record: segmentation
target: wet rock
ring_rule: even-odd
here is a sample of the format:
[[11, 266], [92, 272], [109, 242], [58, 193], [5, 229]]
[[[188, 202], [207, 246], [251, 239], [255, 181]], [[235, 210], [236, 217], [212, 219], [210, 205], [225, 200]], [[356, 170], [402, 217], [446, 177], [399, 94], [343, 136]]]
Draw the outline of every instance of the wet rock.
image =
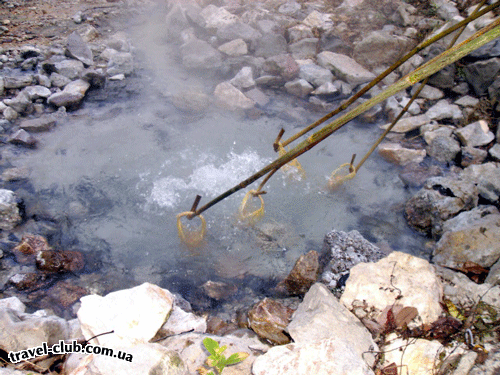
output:
[[415, 163], [407, 164], [399, 174], [399, 176], [404, 183], [408, 186], [415, 187], [422, 187], [427, 179], [431, 177], [444, 175], [443, 169], [437, 165], [431, 165], [429, 166]]
[[246, 96], [252, 100], [258, 105], [262, 107], [266, 106], [269, 102], [270, 101], [269, 97], [260, 90], [257, 87], [246, 92], [245, 95]]
[[[444, 95], [443, 91], [439, 89], [429, 85], [425, 85], [423, 89], [421, 91], [418, 96], [425, 99], [432, 100], [437, 100], [441, 99], [445, 96]], [[411, 90], [412, 96], [417, 89], [417, 86], [416, 86]], [[454, 103], [457, 104], [459, 103]]]
[[409, 48], [411, 41], [407, 38], [400, 36], [381, 30], [377, 30], [370, 33], [359, 42], [355, 44], [353, 58], [364, 66], [371, 68], [377, 67], [381, 65], [390, 65], [397, 61]]
[[493, 82], [498, 75], [500, 71], [500, 58], [492, 58], [492, 59], [480, 61], [474, 62], [476, 63], [467, 64], [464, 68], [465, 77], [467, 81], [472, 87], [477, 96], [483, 96], [487, 92], [488, 88]]
[[433, 121], [427, 125], [422, 126], [420, 129], [420, 133], [423, 137], [425, 141], [428, 146], [436, 137], [453, 137], [453, 132], [455, 128], [451, 126], [441, 126], [437, 124], [437, 123]]
[[171, 313], [166, 322], [161, 327], [157, 333], [157, 337], [166, 337], [176, 335], [187, 332], [196, 332], [205, 333], [207, 330], [207, 322], [205, 318], [196, 315], [190, 312], [186, 312], [179, 307], [174, 305]]
[[101, 72], [96, 70], [88, 69], [83, 73], [82, 78], [84, 80], [88, 82], [89, 83], [91, 88], [94, 88], [99, 89], [104, 87], [106, 82], [106, 76], [102, 73]]
[[21, 241], [13, 250], [17, 262], [23, 264], [33, 264], [35, 261], [37, 255], [41, 252], [51, 250], [51, 248], [47, 241], [44, 237], [38, 235], [28, 234], [24, 234]]
[[6, 352], [24, 350], [30, 348], [39, 346], [45, 341], [49, 347], [59, 342], [59, 340], [65, 340], [69, 339], [69, 330], [68, 323], [63, 319], [56, 316], [47, 315], [43, 310], [33, 314], [28, 314], [13, 310], [7, 307], [2, 307], [0, 310], [0, 324], [2, 328], [0, 335], [0, 347]]
[[424, 159], [426, 155], [426, 151], [424, 150], [411, 149], [403, 147], [398, 143], [390, 143], [386, 142], [379, 145], [378, 150], [379, 155], [388, 161], [400, 165], [406, 165], [410, 163], [420, 163]]
[[388, 306], [392, 306], [397, 299], [399, 304], [416, 308], [423, 323], [428, 325], [438, 319], [442, 312], [440, 303], [443, 296], [443, 288], [432, 266], [425, 260], [400, 252], [394, 252], [376, 263], [361, 263], [353, 267], [344, 292], [340, 300], [348, 309], [353, 306], [354, 301], [363, 301], [369, 306], [381, 311]]
[[427, 154], [437, 160], [443, 162], [451, 162], [455, 159], [457, 155], [461, 150], [460, 143], [451, 137], [445, 137], [439, 136], [434, 138], [433, 138], [426, 149]]
[[319, 255], [316, 251], [312, 250], [306, 254], [299, 257], [289, 275], [277, 285], [277, 290], [289, 295], [304, 295], [316, 281], [319, 274]]
[[446, 99], [442, 99], [430, 108], [425, 114], [432, 120], [436, 120], [451, 119], [458, 120], [464, 117], [463, 116], [462, 112], [458, 106], [454, 104], [450, 104]]
[[80, 80], [73, 81], [65, 86], [63, 90], [59, 92], [53, 94], [48, 98], [47, 102], [52, 105], [59, 107], [63, 106], [66, 107], [73, 107], [79, 105], [83, 99], [90, 85], [89, 83], [83, 80], [79, 79]]
[[488, 152], [493, 160], [498, 161], [500, 161], [500, 144], [498, 143], [496, 144], [488, 150]]
[[275, 344], [282, 345], [288, 343], [290, 340], [284, 331], [290, 321], [293, 311], [279, 302], [268, 298], [265, 299], [256, 304], [250, 311], [248, 315], [250, 327], [254, 331], [262, 338], [266, 339]]
[[405, 214], [408, 224], [412, 227], [420, 231], [436, 234], [441, 233], [441, 226], [444, 221], [456, 215], [463, 210], [469, 210], [477, 206], [478, 202], [478, 190], [475, 184], [465, 179], [454, 179], [447, 177], [434, 177], [427, 180], [423, 188], [407, 201], [405, 208]]
[[251, 88], [255, 86], [255, 82], [253, 79], [253, 75], [252, 68], [250, 67], [243, 67], [236, 75], [236, 76], [228, 82], [232, 84], [232, 85], [239, 89], [246, 89]]
[[47, 87], [38, 85], [33, 85], [35, 86], [29, 86], [23, 89], [23, 92], [30, 101], [33, 101], [40, 98], [44, 99], [48, 98], [51, 94], [51, 92]]
[[120, 74], [127, 76], [133, 73], [134, 69], [134, 64], [133, 55], [129, 52], [117, 52], [112, 54], [108, 62], [107, 66], [107, 70], [106, 72], [108, 76], [112, 76]]
[[10, 168], [6, 169], [3, 171], [1, 176], [2, 180], [9, 182], [27, 180], [29, 177], [29, 169], [26, 167], [13, 167], [15, 168]]
[[287, 92], [288, 93], [295, 96], [300, 97], [305, 97], [311, 93], [314, 89], [314, 87], [305, 80], [300, 78], [285, 83], [285, 88]]
[[27, 147], [32, 148], [36, 146], [37, 140], [30, 134], [21, 128], [9, 137], [9, 142], [13, 144], [19, 145]]
[[195, 39], [188, 42], [181, 47], [181, 53], [183, 65], [189, 69], [215, 69], [220, 68], [222, 61], [221, 53], [212, 47], [211, 45], [204, 41], [197, 39]]
[[336, 288], [338, 283], [341, 278], [349, 274], [349, 270], [355, 265], [361, 262], [374, 262], [380, 260], [384, 255], [380, 249], [365, 239], [358, 231], [354, 230], [349, 232], [337, 231], [334, 230], [325, 236], [323, 246], [323, 251], [327, 253], [328, 259], [328, 263], [322, 276], [323, 281], [326, 282], [329, 287]]
[[249, 43], [254, 43], [263, 36], [262, 34], [250, 26], [244, 23], [240, 22], [235, 22], [223, 26], [218, 28], [216, 33], [217, 37], [222, 40], [227, 41], [237, 39], [242, 39]]
[[485, 160], [488, 155], [488, 152], [479, 148], [471, 147], [462, 147], [461, 152], [461, 165], [462, 167], [466, 167], [473, 164], [481, 164]]
[[57, 121], [56, 117], [50, 115], [46, 115], [48, 116], [43, 116], [38, 118], [32, 119], [24, 120], [19, 124], [20, 128], [30, 132], [42, 132], [51, 130], [55, 126]]
[[225, 300], [230, 298], [234, 296], [238, 289], [235, 285], [222, 282], [217, 282], [209, 280], [201, 286], [206, 295], [216, 300]]
[[246, 55], [248, 52], [248, 47], [244, 40], [242, 39], [236, 39], [219, 46], [218, 49], [219, 51], [229, 56], [239, 56]]
[[318, 50], [319, 38], [304, 38], [297, 42], [290, 44], [288, 48], [290, 52], [295, 59], [312, 59], [316, 57]]
[[460, 177], [465, 180], [470, 181], [476, 185], [480, 197], [484, 200], [493, 204], [497, 204], [500, 197], [500, 164], [493, 162], [476, 165], [471, 165], [465, 169], [461, 174]]
[[318, 64], [332, 71], [335, 76], [355, 85], [371, 81], [375, 76], [355, 61], [347, 56], [341, 54], [325, 51], [317, 55]]
[[66, 59], [59, 62], [55, 63], [56, 72], [72, 80], [79, 78], [84, 70], [84, 66], [82, 62], [77, 60], [70, 59]]
[[6, 120], [12, 122], [17, 119], [19, 115], [17, 111], [16, 111], [12, 108], [8, 106], [4, 109], [3, 110], [3, 115]]
[[254, 43], [253, 48], [255, 50], [254, 55], [258, 57], [268, 58], [270, 57], [287, 53], [287, 43], [283, 35], [275, 33], [271, 33], [265, 35], [260, 38]]
[[13, 191], [5, 189], [0, 189], [0, 229], [5, 230], [11, 230], [19, 224], [22, 220], [20, 215], [20, 211], [18, 205], [18, 199], [16, 195]]
[[464, 146], [469, 146], [473, 147], [486, 145], [495, 139], [494, 135], [489, 129], [487, 122], [483, 120], [481, 120], [458, 129], [455, 132]]
[[45, 292], [44, 293], [44, 298], [47, 302], [46, 301], [47, 308], [53, 308], [53, 304], [62, 306], [64, 309], [68, 309], [74, 304], [80, 300], [80, 298], [90, 293], [84, 288], [74, 284], [73, 282], [65, 281], [59, 281]]
[[62, 251], [48, 250], [37, 253], [36, 262], [38, 269], [47, 272], [54, 273], [77, 272], [83, 270], [85, 263], [84, 258], [82, 253], [77, 251]]
[[16, 289], [20, 290], [35, 289], [39, 283], [41, 276], [40, 274], [32, 272], [28, 272], [26, 273], [17, 273], [10, 277], [9, 281]]
[[496, 208], [489, 206], [481, 206], [469, 211], [461, 213], [455, 217], [448, 220], [443, 223], [443, 235], [436, 245], [433, 255], [433, 259], [436, 264], [453, 268], [461, 268], [465, 262], [471, 261], [483, 267], [490, 268], [500, 257], [500, 214]]
[[87, 66], [93, 65], [93, 55], [91, 50], [87, 44], [86, 44], [82, 38], [77, 32], [73, 32], [68, 36], [66, 44], [66, 48], [65, 52], [67, 56], [80, 61]]
[[32, 85], [34, 78], [32, 74], [25, 74], [27, 75], [16, 76], [12, 77], [6, 76], [3, 77], [3, 85], [5, 89], [13, 89], [24, 88], [24, 87]]
[[214, 95], [219, 104], [223, 107], [232, 110], [243, 110], [252, 108], [255, 104], [252, 100], [247, 97], [239, 90], [230, 83], [228, 82], [222, 82], [216, 86], [214, 91]]
[[24, 92], [21, 92], [13, 98], [11, 99], [6, 99], [5, 98], [4, 103], [16, 111], [16, 112], [21, 114], [26, 111], [31, 102], [27, 96]]
[[176, 93], [172, 98], [172, 103], [176, 108], [189, 113], [204, 113], [210, 104], [211, 101], [209, 96], [201, 91], [188, 90]]
[[262, 68], [265, 72], [275, 76], [279, 76], [288, 81], [298, 77], [300, 70], [298, 65], [291, 55], [287, 54], [281, 55], [273, 56], [265, 60]]
[[81, 307], [77, 313], [85, 339], [100, 333], [114, 330], [114, 335], [100, 336], [97, 340], [100, 345], [115, 347], [119, 345], [132, 345], [147, 342], [152, 338], [164, 323], [172, 310], [174, 298], [169, 291], [148, 283], [136, 287], [111, 293], [103, 297], [95, 295], [89, 295], [81, 298]]
[[205, 27], [208, 29], [217, 29], [229, 25], [238, 21], [239, 20], [237, 16], [231, 13], [223, 7], [217, 7], [214, 5], [210, 4], [202, 10], [200, 14], [205, 22]]
[[329, 97], [330, 96], [336, 96], [340, 93], [339, 86], [334, 84], [330, 82], [326, 82], [320, 86], [315, 90], [311, 93], [314, 95]]
[[326, 83], [332, 83], [333, 76], [330, 70], [321, 67], [315, 64], [306, 64], [300, 66], [299, 77], [305, 80], [316, 87], [318, 87]]
[[[424, 115], [413, 116], [400, 119], [392, 129], [391, 132], [404, 133], [409, 132], [419, 128], [423, 125], [427, 124], [430, 120], [427, 115], [423, 114]], [[390, 123], [380, 126], [384, 130], [390, 126]]]

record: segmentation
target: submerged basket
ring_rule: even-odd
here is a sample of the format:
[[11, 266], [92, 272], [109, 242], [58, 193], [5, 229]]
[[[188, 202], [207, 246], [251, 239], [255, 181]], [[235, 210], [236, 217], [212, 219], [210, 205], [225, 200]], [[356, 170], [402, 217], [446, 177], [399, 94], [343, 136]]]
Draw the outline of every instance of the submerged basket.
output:
[[193, 212], [187, 211], [177, 215], [177, 224], [178, 234], [181, 241], [185, 244], [190, 247], [196, 247], [200, 245], [203, 241], [206, 233], [206, 222], [202, 215], [198, 215], [201, 221], [201, 225], [199, 229], [194, 230], [186, 229], [182, 223], [181, 218], [193, 214]]
[[[261, 194], [256, 194], [259, 193], [255, 190], [250, 190], [244, 197], [241, 204], [239, 208], [239, 220], [246, 223], [250, 225], [254, 225], [258, 221], [262, 219], [264, 215], [264, 201]], [[258, 209], [249, 212], [248, 207], [249, 199], [252, 197], [258, 197], [260, 201], [260, 206]]]
[[345, 181], [350, 180], [356, 175], [356, 170], [351, 163], [345, 163], [340, 165], [337, 169], [333, 171], [329, 179], [328, 184], [329, 188], [333, 190], [337, 188], [342, 185]]

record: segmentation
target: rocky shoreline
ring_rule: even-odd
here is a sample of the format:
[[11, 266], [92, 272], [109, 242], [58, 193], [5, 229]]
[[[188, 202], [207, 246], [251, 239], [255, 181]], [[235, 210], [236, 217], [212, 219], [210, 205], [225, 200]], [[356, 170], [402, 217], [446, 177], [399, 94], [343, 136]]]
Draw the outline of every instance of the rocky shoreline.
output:
[[[330, 232], [323, 247], [302, 256], [288, 277], [275, 287], [277, 298], [254, 301], [252, 308], [224, 321], [220, 317], [194, 314], [187, 300], [149, 283], [98, 298], [89, 287], [74, 284], [70, 275], [88, 273], [95, 265], [86, 253], [54, 247], [60, 223], [37, 212], [32, 201], [22, 201], [22, 187], [29, 178], [28, 168], [12, 168], [9, 160], [24, 148], [37, 149], [37, 133], [50, 131], [89, 100], [124, 88], [138, 73], [139, 58], [126, 33], [119, 30], [104, 33], [98, 21], [101, 14], [82, 12], [69, 15], [70, 33], [50, 45], [28, 43], [0, 49], [0, 130], [2, 138], [2, 185], [0, 191], [0, 228], [2, 232], [2, 297], [0, 310], [5, 330], [0, 346], [5, 352], [21, 350], [48, 342], [50, 346], [60, 340], [85, 339], [113, 329], [116, 333], [98, 338], [95, 343], [133, 353], [135, 373], [196, 373], [207, 357], [201, 342], [207, 335], [229, 346], [228, 352], [245, 352], [251, 355], [239, 364], [225, 368], [224, 373], [253, 374], [328, 373], [386, 374], [403, 364], [406, 372], [427, 374], [439, 367], [446, 374], [494, 374], [500, 367], [494, 355], [500, 352], [497, 314], [500, 310], [500, 127], [498, 122], [500, 79], [500, 41], [493, 42], [433, 76], [409, 111], [378, 148], [379, 155], [400, 167], [400, 179], [417, 193], [403, 207], [408, 225], [433, 239], [432, 263], [397, 251], [388, 255], [355, 232]], [[474, 8], [443, 0], [427, 3], [385, 2], [378, 7], [357, 0], [340, 3], [270, 0], [264, 2], [171, 0], [165, 7], [153, 8], [154, 4], [123, 2], [118, 13], [160, 8], [162, 21], [161, 37], [178, 48], [178, 59], [190, 74], [210, 75], [218, 81], [209, 91], [191, 87], [163, 95], [177, 109], [193, 115], [209, 111], [213, 104], [251, 118], [268, 115], [301, 120], [303, 107], [323, 114], [364, 85], [413, 46], [428, 32], [457, 22]], [[64, 365], [67, 374], [131, 372], [132, 364], [95, 355], [89, 357], [73, 354], [67, 358], [52, 357], [27, 371]], [[369, 123], [386, 116], [392, 120], [410, 99], [410, 92], [402, 92], [361, 116]], [[376, 92], [443, 50], [443, 44], [419, 53], [384, 80]], [[209, 281], [200, 288], [211, 301], [231, 301], [235, 294], [232, 284]], [[268, 102], [275, 93], [287, 93], [295, 107], [278, 114]], [[79, 319], [65, 320], [44, 309], [27, 315], [23, 302], [39, 301], [33, 307], [53, 308], [60, 315], [73, 308]], [[477, 20], [464, 31], [466, 37], [499, 16], [490, 13]], [[2, 38], [9, 35], [9, 21], [3, 21]]]

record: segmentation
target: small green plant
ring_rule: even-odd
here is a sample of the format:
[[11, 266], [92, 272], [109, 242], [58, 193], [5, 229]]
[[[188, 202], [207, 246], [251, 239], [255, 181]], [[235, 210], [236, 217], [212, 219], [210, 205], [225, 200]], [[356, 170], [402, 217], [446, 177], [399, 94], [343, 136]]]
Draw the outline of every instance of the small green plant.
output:
[[[207, 337], [203, 341], [204, 346], [210, 354], [205, 363], [210, 367], [215, 369], [217, 374], [221, 374], [223, 370], [226, 366], [235, 364], [240, 362], [247, 358], [250, 354], [243, 352], [239, 352], [232, 354], [227, 359], [223, 353], [227, 348], [227, 345], [220, 347], [218, 342], [212, 339]], [[200, 375], [215, 375], [214, 372], [210, 371], [203, 367], [197, 368]]]

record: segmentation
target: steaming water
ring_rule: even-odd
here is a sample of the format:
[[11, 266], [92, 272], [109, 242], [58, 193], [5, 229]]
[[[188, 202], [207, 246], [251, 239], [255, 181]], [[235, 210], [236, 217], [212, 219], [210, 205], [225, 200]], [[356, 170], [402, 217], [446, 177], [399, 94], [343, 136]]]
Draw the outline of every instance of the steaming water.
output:
[[[376, 124], [350, 124], [298, 159], [308, 175], [302, 182], [278, 172], [266, 186], [265, 219], [252, 230], [237, 223], [236, 212], [247, 189], [237, 193], [208, 210], [204, 215], [207, 221], [208, 232], [204, 246], [194, 252], [181, 245], [177, 235], [175, 215], [190, 208], [196, 194], [203, 195], [202, 204], [233, 186], [276, 158], [271, 146], [280, 128], [285, 127], [285, 139], [321, 115], [309, 112], [302, 123], [282, 120], [274, 116], [263, 116], [255, 120], [211, 108], [201, 116], [190, 116], [178, 111], [167, 101], [165, 93], [174, 93], [184, 88], [197, 87], [207, 92], [213, 90], [214, 81], [205, 81], [183, 70], [176, 62], [170, 46], [155, 37], [154, 29], [143, 26], [134, 38], [143, 65], [138, 80], [145, 88], [133, 99], [102, 103], [87, 101], [82, 109], [63, 119], [53, 131], [39, 135], [39, 149], [16, 157], [15, 164], [29, 166], [36, 192], [54, 212], [63, 212], [70, 220], [77, 248], [92, 248], [97, 238], [109, 244], [111, 265], [129, 270], [138, 281], [158, 281], [158, 274], [165, 280], [168, 275], [181, 274], [202, 281], [208, 278], [254, 275], [266, 278], [282, 276], [288, 272], [299, 255], [310, 249], [320, 249], [324, 235], [332, 229], [345, 230], [356, 229], [373, 241], [386, 243], [394, 249], [423, 255], [422, 240], [407, 228], [401, 213], [401, 204], [410, 196], [397, 177], [397, 169], [374, 155], [368, 160], [355, 178], [333, 193], [326, 188], [329, 174], [341, 164], [349, 161], [353, 153], [361, 157], [380, 133]], [[290, 102], [276, 95], [273, 106], [284, 107]]]

